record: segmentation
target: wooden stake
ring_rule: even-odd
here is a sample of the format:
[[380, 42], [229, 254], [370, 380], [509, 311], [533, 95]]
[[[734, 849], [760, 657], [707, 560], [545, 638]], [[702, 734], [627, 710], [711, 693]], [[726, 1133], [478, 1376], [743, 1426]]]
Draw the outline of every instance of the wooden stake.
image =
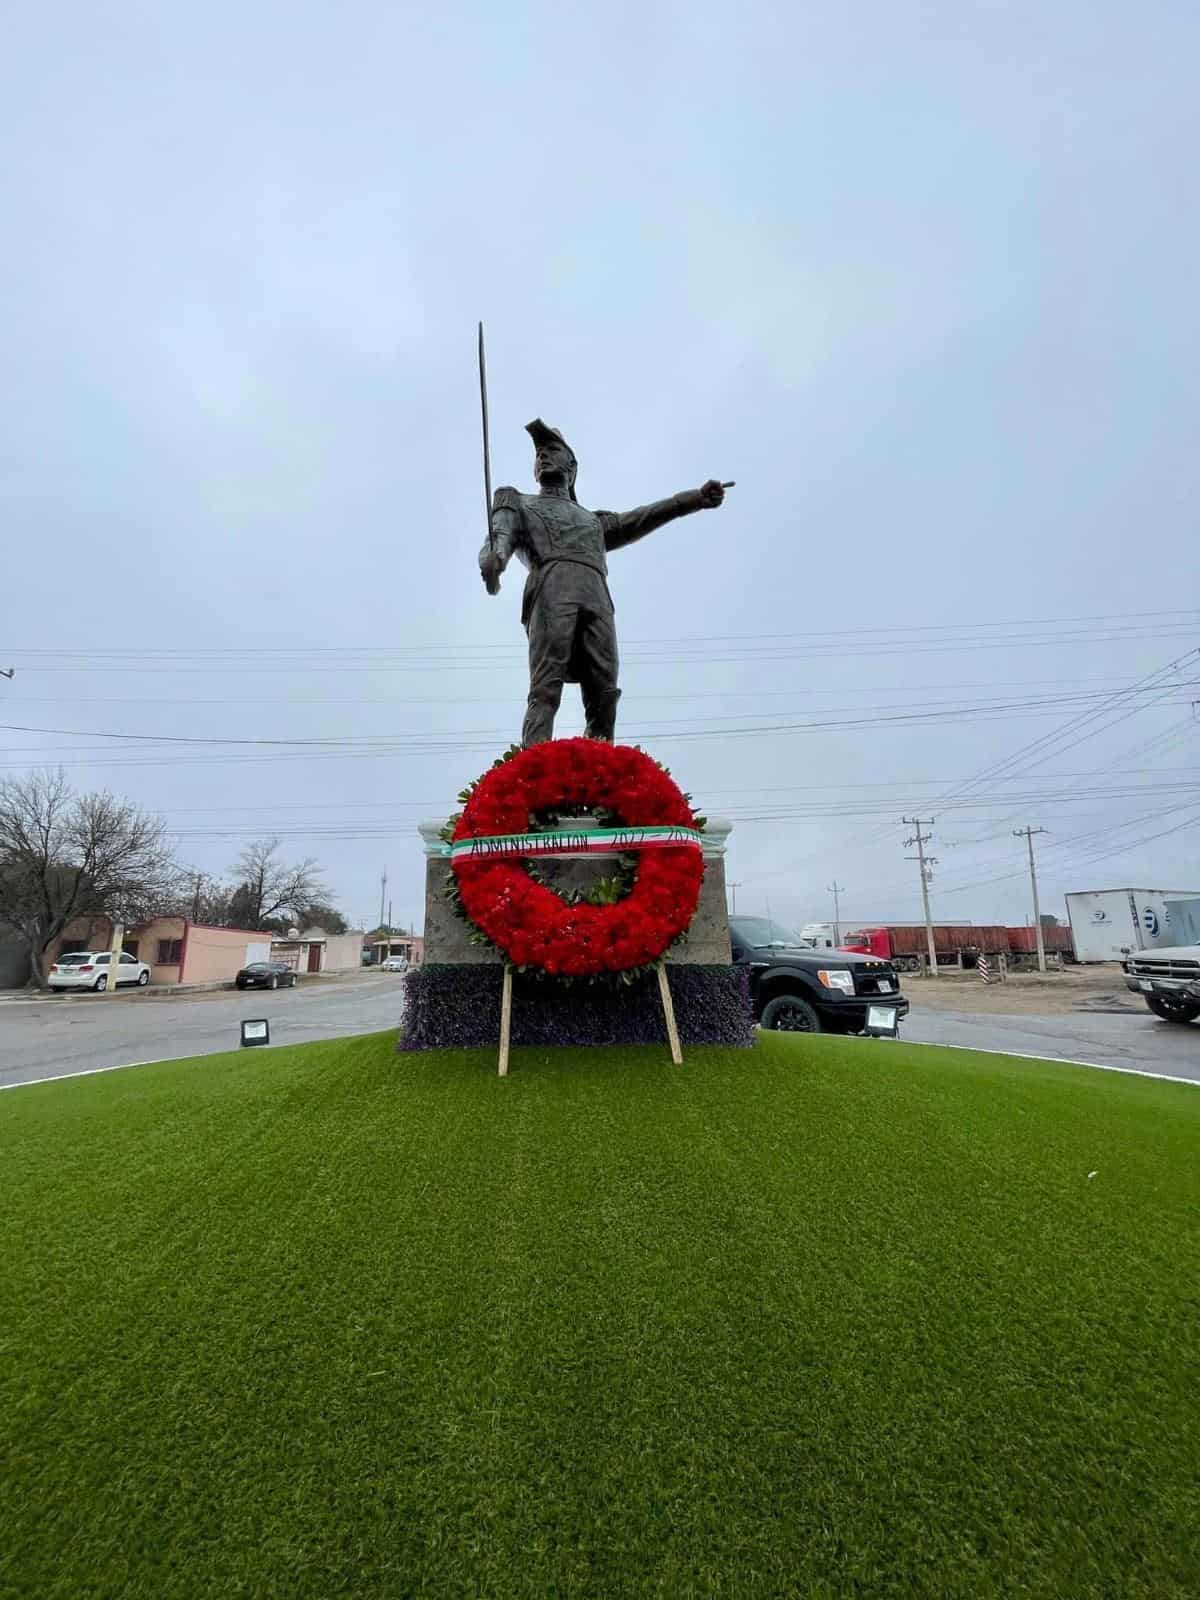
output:
[[672, 998], [667, 976], [665, 963], [658, 963], [658, 978], [660, 994], [665, 1017], [673, 1064], [680, 1065], [683, 1059]]
[[512, 968], [506, 962], [503, 975], [498, 1076], [508, 1076], [512, 1004]]

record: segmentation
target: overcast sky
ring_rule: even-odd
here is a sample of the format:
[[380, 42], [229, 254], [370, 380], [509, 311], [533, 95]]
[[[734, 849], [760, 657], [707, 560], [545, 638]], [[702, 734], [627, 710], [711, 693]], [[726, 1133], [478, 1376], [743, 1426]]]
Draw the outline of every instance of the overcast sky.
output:
[[[397, 924], [420, 918], [423, 872], [415, 822], [438, 815], [519, 731], [526, 682], [517, 572], [489, 599], [475, 567], [484, 527], [474, 340], [478, 317], [487, 325], [495, 482], [531, 486], [530, 417], [560, 426], [580, 456], [580, 500], [618, 511], [716, 476], [738, 480], [723, 509], [673, 524], [611, 561], [624, 663], [620, 730], [663, 759], [708, 812], [735, 818], [729, 867], [739, 905], [793, 921], [829, 917], [835, 876], [849, 921], [920, 916], [901, 815], [935, 817], [933, 911], [938, 920], [1024, 921], [1030, 899], [1018, 826], [1039, 825], [1044, 908], [1062, 912], [1064, 891], [1124, 884], [1200, 889], [1200, 657], [1196, 566], [1198, 8], [1156, 0], [864, 0], [858, 4], [442, 5], [222, 3], [22, 6], [9, 19], [0, 84], [3, 341], [0, 496], [4, 525], [0, 705], [5, 725], [68, 732], [0, 732], [6, 774], [61, 760], [81, 786], [109, 786], [164, 814], [185, 862], [221, 874], [246, 839], [278, 831], [292, 856], [316, 855], [345, 914], [374, 924], [385, 865]], [[327, 745], [152, 744], [113, 733], [214, 741], [321, 740]], [[558, 731], [581, 729], [577, 691], [568, 690]]]

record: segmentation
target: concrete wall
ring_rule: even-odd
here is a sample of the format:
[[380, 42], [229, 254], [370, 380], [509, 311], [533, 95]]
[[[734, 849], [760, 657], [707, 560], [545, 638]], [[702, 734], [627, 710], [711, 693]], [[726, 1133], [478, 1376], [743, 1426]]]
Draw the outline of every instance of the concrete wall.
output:
[[29, 975], [29, 962], [26, 947], [18, 941], [0, 938], [0, 989], [18, 988], [25, 984]]
[[[151, 964], [151, 982], [155, 984], [196, 983], [231, 981], [248, 959], [266, 959], [269, 952], [269, 936], [259, 935], [247, 930], [215, 928], [191, 923], [182, 916], [158, 917], [128, 933], [137, 942], [139, 958]], [[182, 941], [183, 965], [157, 961], [161, 941]]]
[[183, 940], [185, 930], [185, 920], [182, 916], [157, 918], [143, 927], [130, 931], [130, 936], [136, 939], [138, 958], [151, 964], [151, 982], [155, 984], [182, 982], [178, 964], [160, 964], [157, 959], [160, 940]]
[[361, 930], [339, 935], [328, 935], [325, 947], [325, 957], [322, 970], [330, 972], [339, 972], [359, 969], [362, 965], [361, 954], [363, 934]]
[[47, 969], [57, 958], [62, 947], [67, 944], [74, 944], [86, 949], [101, 950], [110, 948], [112, 932], [111, 924], [105, 918], [90, 918], [80, 917], [68, 924], [58, 939], [52, 943], [46, 953], [45, 964]]
[[217, 928], [191, 924], [188, 928], [183, 981], [187, 983], [231, 981], [248, 960], [269, 959], [270, 936], [248, 930]]

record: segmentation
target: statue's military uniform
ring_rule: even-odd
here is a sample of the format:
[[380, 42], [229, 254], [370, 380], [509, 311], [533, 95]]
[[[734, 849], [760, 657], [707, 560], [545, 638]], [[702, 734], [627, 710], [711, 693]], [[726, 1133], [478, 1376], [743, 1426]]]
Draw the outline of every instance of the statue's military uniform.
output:
[[704, 508], [700, 491], [688, 491], [627, 513], [591, 512], [575, 502], [573, 483], [564, 494], [524, 494], [509, 486], [496, 489], [493, 502], [492, 539], [480, 552], [481, 565], [490, 555], [503, 570], [514, 553], [528, 569], [521, 616], [529, 640], [530, 688], [521, 742], [526, 746], [550, 739], [564, 681], [580, 683], [589, 737], [613, 740], [618, 697], [618, 651], [612, 601], [607, 582], [607, 553], [632, 542], [677, 517]]

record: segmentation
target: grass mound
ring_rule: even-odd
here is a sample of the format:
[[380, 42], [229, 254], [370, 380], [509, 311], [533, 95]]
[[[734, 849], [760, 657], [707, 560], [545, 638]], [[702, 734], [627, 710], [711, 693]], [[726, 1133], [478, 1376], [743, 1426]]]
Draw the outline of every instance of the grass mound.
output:
[[1197, 1374], [1200, 1351], [1200, 1093], [1188, 1087], [888, 1042], [765, 1036], [755, 1051], [696, 1050], [675, 1070], [662, 1049], [516, 1053], [512, 1078], [497, 1080], [491, 1051], [398, 1058], [390, 1035], [143, 1068], [0, 1095], [5, 1227], [0, 1355], [0, 1594], [38, 1596], [497, 1596], [1194, 1595], [1199, 1584]]

